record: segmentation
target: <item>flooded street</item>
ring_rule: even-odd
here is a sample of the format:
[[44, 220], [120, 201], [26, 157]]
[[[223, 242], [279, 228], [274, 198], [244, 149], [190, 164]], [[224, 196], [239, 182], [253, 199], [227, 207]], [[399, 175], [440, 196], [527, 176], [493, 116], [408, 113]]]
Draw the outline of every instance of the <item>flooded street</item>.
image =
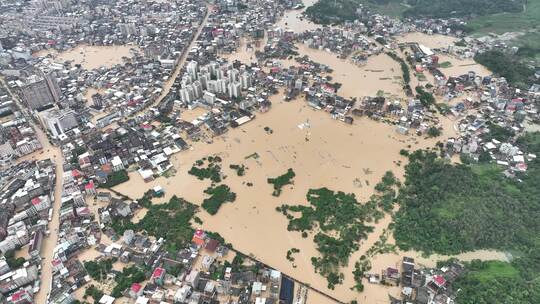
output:
[[[481, 65], [476, 63], [472, 58], [458, 58], [452, 55], [436, 53], [439, 58], [439, 63], [449, 62], [452, 66], [445, 68], [441, 68], [441, 70], [447, 77], [452, 76], [457, 76], [465, 74], [470, 71], [474, 71], [478, 75], [486, 76], [492, 74], [488, 69]], [[458, 39], [454, 37], [438, 34], [430, 35], [417, 32], [413, 32], [397, 37], [398, 43], [415, 42], [432, 49], [440, 49], [446, 51], [448, 47], [453, 45]]]
[[[48, 224], [49, 235], [43, 238], [40, 254], [42, 258], [41, 263], [41, 281], [39, 291], [35, 294], [34, 299], [35, 303], [46, 303], [51, 288], [52, 280], [52, 267], [51, 263], [58, 238], [59, 218], [59, 212], [61, 205], [61, 201], [63, 181], [63, 156], [61, 150], [57, 147], [52, 145], [49, 141], [45, 133], [37, 126], [32, 122], [30, 123], [36, 133], [36, 137], [42, 145], [42, 149], [18, 159], [18, 162], [29, 160], [38, 160], [51, 159], [55, 164], [55, 187], [51, 207], [53, 210], [52, 217]], [[9, 88], [2, 77], [0, 81], [2, 81], [5, 87]], [[20, 108], [23, 108], [16, 97], [15, 100]], [[8, 90], [11, 95], [14, 93]]]
[[276, 25], [276, 28], [281, 28], [285, 30], [290, 30], [296, 33], [298, 33], [309, 30], [313, 30], [321, 26], [310, 21], [302, 15], [305, 10], [317, 2], [317, 0], [303, 0], [304, 8], [296, 10], [291, 10], [286, 12]]
[[458, 39], [454, 37], [445, 35], [437, 34], [430, 35], [418, 32], [412, 32], [401, 36], [396, 37], [398, 42], [398, 43], [413, 42], [420, 44], [432, 49], [437, 48], [446, 48], [450, 45], [453, 45]]
[[492, 74], [488, 69], [481, 65], [476, 63], [472, 58], [462, 59], [447, 55], [439, 55], [439, 63], [448, 62], [452, 65], [446, 68], [441, 68], [441, 70], [445, 75], [452, 76], [456, 76], [466, 74], [471, 71], [475, 72], [478, 75], [486, 76]]
[[222, 57], [232, 62], [232, 61], [237, 60], [243, 63], [247, 64], [256, 63], [257, 59], [255, 55], [256, 51], [262, 51], [266, 42], [267, 38], [266, 36], [264, 39], [255, 40], [255, 41], [245, 38], [241, 38], [238, 47], [237, 52], [228, 54], [221, 54], [221, 58]]
[[49, 158], [55, 162], [56, 168], [56, 176], [54, 196], [54, 200], [52, 205], [53, 211], [52, 218], [48, 225], [50, 235], [43, 238], [41, 253], [42, 258], [41, 265], [41, 286], [39, 292], [34, 296], [35, 303], [45, 303], [49, 292], [52, 281], [52, 267], [51, 263], [58, 238], [59, 216], [59, 210], [61, 206], [61, 201], [63, 177], [63, 168], [62, 170], [63, 157], [59, 148], [51, 145], [43, 131], [39, 127], [34, 126], [37, 136], [43, 147], [44, 154], [38, 154], [36, 159], [45, 159]]
[[402, 74], [399, 64], [385, 54], [381, 54], [369, 57], [366, 65], [360, 66], [354, 64], [348, 59], [339, 59], [336, 54], [325, 51], [310, 48], [304, 45], [298, 45], [300, 55], [307, 55], [314, 61], [330, 66], [335, 71], [331, 74], [333, 82], [341, 83], [343, 85], [338, 92], [338, 95], [349, 98], [354, 97], [360, 98], [364, 96], [374, 96], [381, 90], [389, 95], [400, 97], [405, 97], [400, 80]]

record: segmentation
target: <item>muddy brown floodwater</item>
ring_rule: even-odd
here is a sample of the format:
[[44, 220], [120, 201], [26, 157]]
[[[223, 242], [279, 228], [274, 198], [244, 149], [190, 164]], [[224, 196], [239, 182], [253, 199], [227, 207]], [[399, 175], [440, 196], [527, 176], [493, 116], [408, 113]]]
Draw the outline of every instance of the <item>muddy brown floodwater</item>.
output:
[[[366, 201], [373, 192], [373, 187], [387, 170], [393, 171], [399, 179], [403, 177], [403, 165], [397, 166], [396, 161], [406, 161], [399, 154], [400, 149], [415, 149], [431, 147], [438, 141], [455, 135], [452, 120], [442, 117], [443, 135], [435, 139], [398, 135], [393, 126], [362, 118], [349, 125], [333, 120], [326, 112], [313, 110], [303, 99], [284, 103], [280, 94], [272, 97], [273, 106], [269, 113], [258, 114], [254, 121], [213, 139], [213, 143], [194, 143], [191, 149], [175, 155], [171, 160], [177, 170], [176, 175], [168, 178], [161, 177], [146, 184], [135, 171], [130, 174], [130, 180], [114, 189], [136, 199], [146, 191], [157, 185], [164, 187], [166, 195], [155, 203], [163, 203], [175, 194], [199, 205], [206, 196], [203, 192], [210, 184], [186, 173], [196, 160], [211, 155], [220, 155], [223, 160], [222, 169], [227, 177], [223, 180], [237, 195], [236, 202], [224, 204], [216, 215], [212, 216], [203, 210], [198, 214], [204, 222], [202, 228], [218, 232], [238, 250], [255, 256], [266, 263], [345, 302], [356, 299], [363, 303], [388, 303], [388, 294], [399, 295], [399, 288], [365, 284], [365, 291], [360, 293], [350, 290], [354, 284], [352, 274], [355, 261], [371, 247], [391, 221], [390, 215], [375, 224], [375, 229], [351, 257], [349, 265], [342, 269], [346, 280], [334, 290], [327, 290], [326, 280], [314, 272], [309, 258], [319, 255], [313, 243], [313, 234], [303, 239], [300, 233], [287, 231], [287, 219], [274, 209], [282, 204], [306, 204], [305, 194], [309, 189], [323, 187], [355, 194], [360, 201]], [[334, 69], [333, 80], [342, 84], [339, 94], [345, 97], [375, 96], [380, 91], [396, 98], [405, 98], [400, 82], [401, 70], [397, 63], [384, 54], [371, 56], [365, 66], [356, 66], [347, 59], [339, 59], [335, 54], [298, 45], [300, 54], [305, 55]], [[130, 56], [130, 46], [100, 47], [81, 46], [56, 55], [56, 59], [73, 60], [88, 69], [120, 63], [123, 56]], [[398, 265], [403, 255], [412, 256], [424, 265], [433, 266], [437, 259], [449, 258], [444, 256], [422, 257], [418, 252], [411, 251], [374, 256], [372, 272], [379, 272], [385, 267]], [[314, 24], [301, 17], [302, 9], [286, 13], [276, 26], [297, 31], [316, 28]], [[433, 48], [446, 46], [455, 41], [450, 37], [412, 33], [398, 38], [402, 41], [414, 41]], [[293, 168], [296, 174], [294, 185], [285, 187], [280, 197], [271, 196], [272, 188], [267, 182], [267, 178], [282, 174], [289, 168]], [[460, 74], [473, 70], [481, 74], [490, 74], [487, 70], [469, 61], [443, 55], [440, 61], [450, 61], [453, 66], [444, 70], [449, 74]], [[246, 63], [254, 60], [254, 50], [245, 48], [248, 42], [243, 39], [238, 53], [226, 56], [229, 60], [238, 59]], [[458, 256], [464, 259], [476, 258], [506, 260], [504, 253], [489, 251], [478, 251]], [[200, 109], [184, 111], [180, 117], [190, 122], [207, 111]], [[308, 296], [308, 304], [324, 304], [333, 302], [311, 291]], [[230, 163], [247, 165], [246, 175], [239, 177], [229, 168]], [[286, 259], [286, 252], [293, 247], [300, 249], [294, 265]], [[100, 254], [92, 248], [80, 255], [82, 261], [95, 259]], [[147, 213], [145, 208], [137, 212], [134, 221], [140, 220]], [[44, 250], [52, 250], [54, 237]], [[110, 240], [103, 236], [102, 243], [110, 244]], [[306, 8], [316, 0], [305, 1]], [[269, 127], [273, 133], [265, 132], [264, 127]], [[93, 210], [100, 205], [91, 203]], [[255, 153], [258, 157], [247, 157]]]
[[[491, 73], [488, 69], [481, 65], [476, 63], [472, 58], [463, 59], [452, 56], [437, 53], [436, 55], [439, 56], [439, 63], [449, 62], [453, 65], [448, 68], [441, 68], [441, 71], [447, 76], [457, 76], [468, 73], [470, 70], [482, 76], [490, 75]], [[397, 41], [400, 43], [411, 42], [415, 42], [417, 43], [433, 49], [438, 48], [446, 50], [450, 46], [454, 44], [458, 39], [454, 37], [439, 34], [429, 35], [424, 33], [414, 32], [397, 37]]]
[[317, 2], [317, 0], [303, 0], [304, 8], [297, 10], [292, 10], [285, 12], [284, 16], [282, 17], [276, 25], [276, 28], [280, 28], [286, 30], [290, 30], [294, 32], [299, 33], [308, 30], [312, 30], [317, 28], [320, 26], [308, 20], [309, 19], [302, 16], [303, 12], [310, 6], [311, 6]]
[[348, 59], [339, 59], [336, 54], [318, 49], [312, 49], [302, 44], [298, 46], [299, 55], [307, 55], [314, 61], [330, 66], [335, 71], [331, 74], [333, 82], [341, 83], [342, 85], [338, 93], [341, 96], [349, 98], [354, 97], [360, 98], [364, 96], [375, 96], [377, 92], [382, 91], [388, 95], [404, 98], [401, 81], [401, 70], [398, 63], [385, 54], [374, 55], [369, 58], [366, 65], [360, 66], [354, 64]]
[[[200, 212], [204, 229], [218, 232], [238, 250], [255, 256], [271, 266], [332, 295], [345, 302], [357, 299], [365, 303], [388, 303], [388, 294], [399, 295], [400, 289], [368, 284], [362, 294], [349, 289], [354, 285], [352, 274], [355, 261], [374, 244], [391, 221], [390, 215], [375, 224], [375, 229], [351, 257], [349, 265], [342, 269], [346, 280], [334, 290], [327, 290], [326, 280], [314, 272], [309, 258], [318, 255], [311, 236], [305, 239], [299, 233], [287, 231], [287, 219], [274, 209], [282, 204], [306, 204], [305, 195], [310, 188], [326, 187], [355, 194], [363, 202], [373, 193], [373, 187], [387, 170], [391, 170], [401, 179], [403, 175], [403, 166], [398, 166], [395, 161], [404, 159], [399, 156], [399, 149], [414, 149], [432, 147], [438, 141], [455, 135], [452, 119], [440, 117], [444, 136], [434, 139], [398, 135], [392, 126], [362, 118], [349, 125], [333, 120], [327, 113], [310, 108], [302, 99], [287, 103], [282, 101], [280, 95], [272, 97], [273, 106], [270, 112], [258, 115], [254, 121], [213, 139], [213, 143], [194, 143], [191, 149], [173, 157], [172, 162], [178, 171], [175, 176], [144, 183], [136, 172], [130, 174], [130, 181], [117, 186], [116, 190], [135, 198], [141, 197], [146, 190], [158, 185], [164, 188], [166, 195], [160, 202], [164, 202], [174, 194], [200, 205], [205, 197], [203, 190], [211, 184], [188, 175], [187, 171], [196, 160], [211, 155], [220, 155], [223, 160], [222, 168], [227, 177], [223, 180], [237, 195], [237, 201], [224, 204], [216, 215], [211, 216], [204, 211]], [[303, 45], [298, 45], [300, 55], [308, 55], [315, 61], [329, 65], [334, 70], [333, 81], [341, 83], [340, 95], [347, 97], [373, 96], [382, 90], [388, 97], [405, 98], [400, 82], [401, 71], [398, 64], [386, 55], [371, 56], [365, 66], [357, 66], [326, 51], [310, 49]], [[410, 251], [376, 256], [373, 260], [373, 272], [379, 272], [385, 267], [397, 265], [403, 255], [408, 255], [427, 265], [433, 265], [441, 256], [424, 258], [417, 252]], [[293, 168], [296, 174], [294, 185], [285, 187], [280, 197], [272, 197], [272, 188], [266, 180], [284, 173], [289, 168]], [[415, 40], [430, 47], [438, 47], [453, 42], [445, 36], [429, 40], [435, 36], [409, 34], [402, 39]], [[278, 25], [288, 24], [299, 29], [308, 29], [312, 24], [298, 18], [301, 11], [294, 11], [285, 15]], [[505, 255], [499, 252], [481, 251], [466, 254], [460, 258], [505, 259]], [[241, 47], [238, 53], [226, 56], [229, 60], [236, 59], [246, 62], [253, 61], [254, 52]], [[319, 304], [331, 303], [328, 299], [310, 291], [307, 303]], [[227, 167], [231, 164], [242, 164], [248, 167], [245, 176], [239, 177]], [[182, 113], [182, 118], [189, 121], [203, 114], [204, 110], [196, 109]], [[299, 249], [294, 265], [286, 259], [286, 251], [294, 247]], [[452, 62], [454, 69], [460, 68], [461, 60], [453, 58], [443, 58]], [[265, 126], [273, 130], [272, 135], [265, 131]], [[310, 125], [306, 128], [299, 128], [300, 124]], [[256, 153], [258, 157], [247, 157]], [[451, 73], [461, 73], [461, 69]], [[468, 66], [462, 70], [472, 69]]]
[[76, 64], [80, 64], [85, 69], [89, 70], [98, 68], [103, 66], [106, 67], [111, 67], [122, 62], [122, 57], [132, 57], [132, 50], [138, 50], [136, 46], [125, 45], [111, 46], [100, 46], [80, 45], [64, 52], [50, 51], [41, 51], [33, 55], [36, 56], [45, 56], [48, 54], [52, 54], [56, 61], [61, 62], [68, 61], [72, 61]]
[[[114, 189], [133, 198], [141, 197], [146, 190], [158, 185], [165, 189], [166, 194], [161, 203], [175, 194], [199, 205], [205, 197], [203, 190], [211, 184], [207, 181], [200, 181], [187, 173], [192, 164], [202, 157], [217, 154], [223, 158], [223, 170], [227, 177], [224, 181], [237, 195], [237, 200], [233, 203], [224, 204], [215, 216], [210, 216], [204, 211], [199, 212], [205, 229], [218, 232], [242, 252], [251, 253], [266, 263], [318, 288], [327, 291], [344, 301], [349, 301], [358, 295], [349, 289], [353, 284], [351, 271], [356, 258], [374, 243], [390, 221], [389, 216], [378, 223], [375, 232], [364, 242], [359, 252], [352, 257], [349, 267], [344, 270], [345, 282], [333, 291], [326, 289], [326, 280], [314, 272], [309, 258], [318, 255], [311, 237], [304, 239], [298, 232], [287, 232], [287, 219], [274, 209], [284, 203], [295, 204], [305, 204], [305, 194], [311, 188], [326, 187], [356, 194], [364, 202], [372, 193], [372, 188], [387, 170], [392, 170], [400, 178], [404, 170], [392, 162], [399, 159], [399, 150], [410, 145], [415, 148], [430, 147], [437, 141], [397, 135], [392, 126], [360, 118], [352, 126], [333, 120], [326, 112], [314, 110], [301, 100], [288, 103], [280, 101], [281, 97], [275, 96], [273, 108], [268, 113], [258, 115], [256, 119], [246, 125], [230, 131], [224, 136], [214, 138], [213, 144], [195, 143], [192, 149], [176, 155], [172, 161], [178, 171], [174, 177], [160, 178], [145, 184], [136, 172], [130, 174], [130, 181], [118, 186]], [[282, 174], [289, 168], [293, 168], [296, 174], [294, 185], [285, 187], [280, 197], [272, 197], [272, 187], [266, 182], [267, 178]], [[245, 176], [239, 177], [227, 167], [231, 164], [243, 164], [248, 167]], [[300, 253], [296, 255], [296, 269], [286, 258], [286, 251], [293, 247], [300, 248]], [[309, 122], [310, 128], [299, 129], [298, 125]], [[273, 134], [267, 134], [264, 127], [272, 128]], [[245, 158], [257, 152], [258, 158]], [[248, 182], [253, 183], [252, 187], [246, 186]]]

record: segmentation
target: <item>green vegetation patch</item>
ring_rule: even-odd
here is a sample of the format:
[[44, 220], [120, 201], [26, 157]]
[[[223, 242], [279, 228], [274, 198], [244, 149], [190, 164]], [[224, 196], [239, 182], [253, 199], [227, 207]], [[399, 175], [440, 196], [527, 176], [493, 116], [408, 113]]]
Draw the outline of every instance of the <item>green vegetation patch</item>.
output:
[[244, 176], [245, 174], [246, 167], [242, 164], [240, 165], [232, 164], [228, 167], [231, 169], [236, 171], [237, 176]]
[[295, 177], [295, 173], [292, 168], [289, 168], [286, 173], [282, 175], [275, 178], [268, 178], [267, 181], [269, 184], [273, 184], [274, 188], [272, 195], [276, 197], [280, 195], [282, 190], [281, 190], [283, 186], [290, 184], [294, 184], [293, 183], [292, 179]]
[[429, 129], [428, 127], [427, 133], [428, 137], [432, 138], [433, 137], [437, 137], [441, 135], [441, 130], [439, 128], [432, 126]]
[[432, 93], [425, 91], [421, 86], [417, 86], [415, 89], [417, 94], [415, 98], [419, 99], [423, 106], [427, 108], [431, 107], [431, 105], [435, 104], [435, 98]]
[[305, 14], [307, 15], [309, 19], [318, 24], [337, 24], [342, 23], [346, 21], [353, 21], [357, 19], [356, 11], [359, 6], [358, 2], [354, 0], [320, 0], [305, 10]]
[[407, 2], [412, 5], [412, 7], [404, 11], [404, 17], [423, 17], [444, 18], [469, 16], [473, 15], [478, 16], [490, 15], [500, 13], [518, 13], [523, 11], [523, 1], [511, 0], [411, 0]]
[[78, 157], [86, 152], [87, 152], [86, 148], [78, 145], [72, 150], [72, 156], [70, 160], [70, 163], [74, 164], [78, 164]]
[[383, 254], [392, 252], [396, 253], [396, 246], [391, 244], [387, 243], [391, 230], [385, 229], [378, 240], [366, 251], [366, 254], [361, 256], [357, 262], [355, 262], [355, 266], [353, 272], [352, 272], [355, 283], [355, 285], [351, 288], [357, 291], [361, 292], [364, 290], [364, 286], [362, 280], [364, 277], [365, 272], [370, 271], [372, 266], [370, 259], [379, 254]]
[[84, 266], [89, 275], [95, 280], [98, 281], [102, 281], [106, 278], [108, 273], [110, 272], [112, 268], [112, 264], [117, 261], [114, 259], [103, 259], [105, 260], [92, 261], [88, 261], [84, 262]]
[[[6, 262], [11, 269], [16, 269], [22, 267], [26, 260], [25, 258], [21, 257], [16, 258], [15, 255], [15, 250], [11, 250], [5, 253], [4, 256], [6, 260]], [[17, 249], [16, 250], [20, 250], [20, 249], [21, 248]]]
[[296, 248], [292, 248], [288, 250], [286, 256], [287, 260], [293, 262], [295, 261], [295, 257], [294, 259], [293, 254], [299, 253], [300, 251], [300, 249]]
[[387, 55], [399, 63], [401, 68], [405, 85], [409, 85], [410, 81], [410, 72], [409, 67], [405, 61], [405, 60], [395, 53], [393, 52], [386, 52]]
[[[435, 152], [418, 151], [409, 154], [409, 163], [405, 168], [406, 185], [400, 189], [398, 200], [401, 206], [395, 216], [394, 237], [398, 246], [403, 249], [415, 249], [430, 253], [453, 254], [481, 249], [495, 249], [513, 253], [514, 257], [510, 263], [495, 261], [476, 261], [466, 264], [466, 273], [458, 279], [452, 286], [454, 290], [461, 290], [457, 294], [456, 303], [474, 304], [479, 303], [539, 303], [540, 295], [540, 222], [538, 218], [540, 211], [540, 188], [537, 183], [540, 178], [540, 159], [529, 161], [527, 173], [518, 173], [518, 179], [505, 178], [498, 166], [491, 164], [476, 164], [469, 160], [470, 165], [451, 164], [438, 157]], [[517, 139], [516, 143], [526, 153], [540, 154], [540, 132], [526, 134]]]
[[91, 285], [86, 288], [85, 293], [83, 297], [86, 301], [89, 295], [93, 299], [95, 304], [98, 304], [101, 298], [103, 297], [104, 293], [96, 287], [93, 285]]
[[125, 182], [129, 180], [129, 178], [128, 174], [126, 170], [121, 170], [112, 173], [108, 176], [107, 181], [107, 182], [100, 185], [99, 187], [104, 188], [111, 188]]
[[116, 285], [112, 291], [111, 296], [117, 298], [121, 297], [123, 293], [126, 289], [131, 287], [132, 284], [137, 283], [141, 283], [146, 279], [144, 271], [137, 266], [134, 265], [129, 267], [124, 268], [122, 272], [116, 275], [115, 279]]
[[451, 112], [451, 110], [450, 106], [445, 103], [439, 103], [435, 104], [436, 109], [438, 110], [440, 114], [445, 115]]
[[448, 68], [452, 67], [452, 63], [448, 61], [444, 61], [446, 62], [439, 63], [439, 67], [442, 68]]
[[310, 189], [305, 197], [310, 205], [283, 205], [275, 209], [282, 213], [289, 219], [288, 230], [305, 232], [310, 231], [317, 232], [313, 238], [321, 257], [311, 257], [311, 261], [316, 271], [326, 278], [328, 283], [328, 288], [333, 289], [336, 284], [341, 284], [344, 275], [340, 272], [340, 267], [348, 266], [349, 256], [359, 248], [359, 241], [367, 238], [368, 234], [373, 231], [373, 227], [366, 224], [381, 219], [384, 215], [383, 210], [392, 211], [396, 193], [394, 187], [400, 185], [391, 172], [386, 172], [384, 179], [374, 188], [380, 195], [374, 195], [366, 204], [359, 204], [354, 194], [348, 194], [340, 191], [335, 192], [326, 188]]
[[488, 282], [490, 280], [499, 278], [508, 279], [515, 279], [519, 276], [519, 271], [509, 263], [498, 261], [491, 261], [485, 262], [473, 263], [470, 268], [471, 273], [469, 275], [473, 278], [480, 281], [484, 282]]
[[[525, 2], [525, 9], [517, 12], [511, 12], [480, 16], [474, 18], [467, 23], [467, 27], [472, 31], [476, 32], [501, 34], [507, 32], [513, 32], [529, 30], [537, 28], [540, 26], [540, 0], [529, 0]], [[522, 1], [517, 1], [515, 2], [519, 3]]]
[[486, 141], [490, 141], [494, 139], [503, 142], [507, 141], [515, 135], [515, 132], [511, 129], [494, 124], [488, 121], [487, 126], [489, 130], [488, 132], [482, 135], [482, 139]]
[[[537, 66], [540, 65], [540, 24], [537, 30], [528, 32], [522, 35], [513, 40], [512, 43], [516, 44], [519, 48], [516, 55], [521, 61], [526, 62], [531, 62]], [[540, 15], [538, 18], [540, 23]]]
[[434, 152], [417, 151], [409, 155], [409, 163], [406, 167], [406, 186], [400, 192], [399, 200], [401, 207], [395, 218], [395, 240], [402, 249], [419, 249], [426, 252], [436, 252], [446, 254], [451, 254], [480, 249], [490, 249], [527, 251], [539, 244], [540, 226], [537, 216], [540, 212], [540, 189], [536, 182], [540, 176], [540, 165], [538, 160], [530, 162], [527, 174], [521, 177], [521, 182], [505, 178], [498, 167], [491, 165], [458, 165], [450, 164], [439, 158]]
[[135, 231], [146, 231], [148, 234], [157, 238], [162, 238], [166, 239], [167, 249], [171, 252], [175, 252], [186, 245], [190, 243], [194, 230], [191, 224], [191, 220], [193, 219], [198, 207], [180, 198], [173, 196], [167, 203], [161, 204], [152, 204], [147, 207], [148, 211], [142, 219], [136, 224], [127, 219], [114, 219], [111, 226], [116, 233], [122, 235], [125, 230], [131, 229]]
[[221, 185], [207, 188], [204, 192], [207, 194], [212, 195], [203, 201], [202, 206], [209, 214], [214, 215], [216, 214], [223, 203], [228, 202], [234, 202], [236, 198], [236, 194], [230, 191], [230, 188], [226, 185]]
[[[537, 303], [540, 298], [540, 282], [537, 278], [538, 273], [526, 270], [519, 270], [519, 263], [510, 263], [495, 261], [481, 261], [475, 260], [466, 264], [467, 273], [464, 276], [460, 277], [454, 282], [453, 287], [460, 290], [457, 294], [456, 302], [465, 304], [488, 303], [516, 303], [520, 304], [533, 303]], [[529, 277], [537, 275], [531, 278]]]
[[534, 82], [534, 70], [519, 61], [519, 58], [497, 50], [493, 50], [478, 54], [474, 58], [475, 61], [483, 65], [496, 74], [500, 76], [505, 77], [508, 82], [513, 85], [522, 88], [528, 88], [529, 85]]
[[219, 156], [211, 156], [206, 159], [206, 158], [196, 161], [188, 172], [191, 175], [195, 175], [199, 180], [209, 179], [213, 182], [220, 183], [222, 179], [221, 174], [221, 168], [220, 164], [222, 160]]

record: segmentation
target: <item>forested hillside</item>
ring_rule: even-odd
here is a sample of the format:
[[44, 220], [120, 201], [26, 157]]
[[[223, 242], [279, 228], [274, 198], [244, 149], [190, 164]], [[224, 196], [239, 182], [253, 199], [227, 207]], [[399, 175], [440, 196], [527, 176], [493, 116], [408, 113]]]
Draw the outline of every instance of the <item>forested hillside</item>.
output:
[[[515, 254], [512, 263], [494, 262], [474, 262], [467, 265], [468, 273], [456, 282], [456, 289], [461, 288], [456, 303], [540, 303], [540, 200], [540, 159], [530, 162], [527, 172], [514, 179], [505, 178], [498, 166], [481, 164], [463, 165], [451, 164], [437, 156], [435, 152], [417, 151], [409, 156], [410, 162], [406, 167], [406, 182], [400, 192], [398, 200], [401, 206], [395, 217], [395, 230], [394, 234], [397, 244], [402, 248], [449, 254], [480, 249], [497, 249]], [[540, 132], [527, 134], [518, 139], [517, 143], [525, 152], [540, 155]]]
[[[410, 163], [406, 167], [406, 181], [399, 198], [401, 209], [396, 215], [396, 226], [395, 237], [400, 247], [420, 249], [424, 251], [451, 254], [483, 248], [493, 248], [503, 250], [526, 250], [540, 244], [540, 222], [537, 217], [540, 213], [540, 188], [537, 183], [540, 178], [540, 161], [530, 162], [528, 172], [520, 177], [522, 182], [506, 178], [496, 165], [487, 164], [459, 165], [451, 164], [437, 156], [436, 152], [416, 151], [409, 156]], [[539, 133], [534, 133], [520, 139], [520, 143], [525, 149], [538, 154]]]
[[[412, 7], [404, 11], [404, 17], [432, 17], [436, 18], [459, 17], [470, 16], [474, 15], [479, 16], [501, 13], [515, 13], [523, 11], [523, 0], [408, 0], [407, 3]], [[374, 2], [379, 0], [370, 0]]]
[[500, 51], [493, 50], [478, 54], [474, 57], [475, 61], [483, 65], [496, 74], [505, 77], [509, 83], [515, 86], [523, 88], [528, 88], [530, 84], [536, 81], [534, 77], [535, 71], [527, 65], [520, 62], [518, 57], [507, 54]]
[[316, 3], [307, 9], [306, 13], [314, 22], [324, 24], [339, 23], [356, 19], [356, 9], [359, 4], [364, 4], [379, 12], [399, 15], [410, 18], [433, 18], [470, 17], [485, 16], [502, 13], [519, 13], [524, 11], [524, 0], [320, 0]]

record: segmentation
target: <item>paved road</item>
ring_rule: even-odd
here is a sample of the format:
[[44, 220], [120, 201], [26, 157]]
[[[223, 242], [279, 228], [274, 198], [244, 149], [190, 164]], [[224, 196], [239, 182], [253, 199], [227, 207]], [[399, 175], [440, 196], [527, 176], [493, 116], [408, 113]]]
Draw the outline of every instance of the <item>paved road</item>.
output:
[[47, 303], [47, 296], [49, 292], [52, 281], [52, 270], [51, 261], [53, 257], [53, 252], [58, 240], [59, 216], [59, 210], [61, 206], [61, 201], [63, 181], [63, 157], [59, 148], [51, 145], [43, 131], [39, 127], [34, 126], [38, 138], [42, 144], [44, 153], [39, 155], [39, 158], [50, 158], [55, 162], [56, 170], [56, 178], [54, 194], [54, 201], [52, 206], [53, 210], [52, 218], [49, 224], [50, 235], [43, 239], [41, 251], [42, 260], [41, 262], [42, 270], [41, 287], [39, 291], [35, 296], [34, 301], [36, 303]]
[[[56, 176], [54, 194], [54, 200], [52, 204], [53, 214], [48, 226], [50, 232], [49, 236], [44, 238], [42, 243], [41, 254], [42, 259], [41, 264], [41, 284], [39, 292], [35, 296], [34, 303], [46, 303], [52, 280], [52, 272], [51, 261], [53, 257], [53, 252], [58, 239], [59, 217], [59, 211], [61, 204], [61, 198], [63, 182], [63, 156], [60, 149], [50, 144], [49, 140], [43, 130], [27, 117], [27, 119], [35, 130], [37, 138], [40, 142], [43, 148], [41, 151], [37, 151], [21, 158], [17, 161], [28, 160], [35, 160], [50, 159], [54, 161], [55, 165], [55, 172]], [[18, 98], [11, 91], [4, 79], [0, 79], [3, 83], [20, 109], [24, 109]]]
[[[207, 5], [207, 9], [206, 14], [203, 20], [199, 26], [192, 40], [188, 46], [184, 50], [177, 64], [173, 73], [169, 79], [165, 82], [163, 87], [160, 96], [154, 100], [151, 104], [147, 105], [143, 110], [149, 107], [154, 107], [158, 105], [169, 93], [176, 79], [180, 74], [182, 68], [186, 62], [189, 51], [193, 48], [207, 22], [207, 20], [210, 14], [210, 5]], [[141, 112], [139, 111], [131, 115], [134, 116]]]

